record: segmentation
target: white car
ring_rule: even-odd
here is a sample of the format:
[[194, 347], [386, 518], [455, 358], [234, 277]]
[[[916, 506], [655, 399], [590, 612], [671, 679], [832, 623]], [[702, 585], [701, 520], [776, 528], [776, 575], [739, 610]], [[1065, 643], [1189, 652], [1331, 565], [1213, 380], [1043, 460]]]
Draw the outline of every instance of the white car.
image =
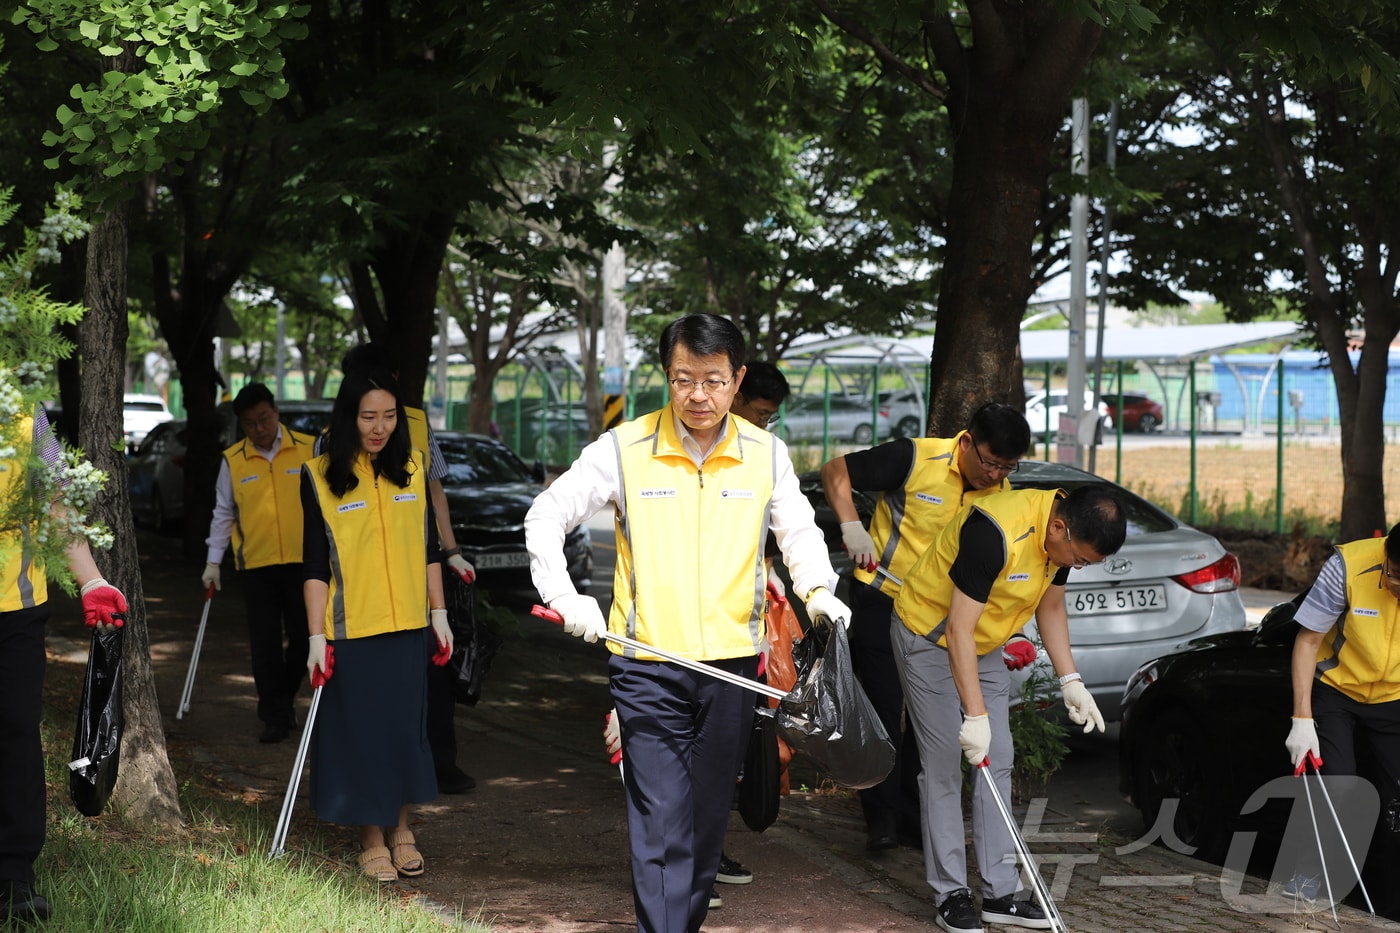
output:
[[123, 430], [127, 449], [132, 450], [140, 444], [155, 425], [172, 420], [173, 416], [162, 397], [156, 395], [133, 393], [126, 393], [123, 398], [124, 406]]
[[[1044, 437], [1047, 431], [1047, 393], [1042, 389], [1030, 395], [1027, 400], [1024, 412], [1032, 433], [1033, 438]], [[1061, 389], [1050, 391], [1048, 398], [1048, 429], [1051, 434], [1059, 432], [1061, 416], [1068, 414], [1068, 391]], [[1113, 429], [1113, 420], [1106, 402], [1101, 399], [1098, 408], [1100, 424], [1105, 432]], [[1093, 390], [1085, 390], [1083, 410], [1093, 409]]]

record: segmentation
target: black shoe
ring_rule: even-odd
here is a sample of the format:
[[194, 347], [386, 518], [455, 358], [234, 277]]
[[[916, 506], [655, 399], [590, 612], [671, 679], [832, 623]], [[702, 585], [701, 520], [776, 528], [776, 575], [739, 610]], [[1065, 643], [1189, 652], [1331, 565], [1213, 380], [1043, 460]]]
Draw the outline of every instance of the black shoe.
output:
[[981, 920], [985, 922], [1034, 929], [1052, 929], [1052, 924], [1044, 911], [1036, 904], [1030, 900], [1016, 900], [1014, 895], [1008, 895], [990, 900], [984, 899], [981, 912]]
[[867, 819], [867, 838], [866, 849], [870, 852], [882, 851], [895, 848], [898, 844], [896, 829], [896, 821], [892, 812], [885, 810], [879, 810]]
[[897, 840], [899, 845], [905, 847], [916, 850], [922, 851], [923, 847], [923, 840], [921, 831], [917, 828], [900, 828], [897, 833]]
[[708, 909], [716, 909], [722, 907], [722, 898], [718, 895], [717, 890], [712, 889], [712, 892], [709, 901]]
[[282, 741], [289, 737], [291, 730], [291, 726], [286, 722], [272, 722], [266, 724], [264, 729], [259, 738], [259, 742], [264, 743], [274, 743]]
[[971, 893], [966, 887], [955, 891], [947, 896], [937, 911], [936, 920], [939, 926], [950, 933], [984, 933]]
[[729, 858], [722, 853], [716, 878], [716, 882], [738, 885], [747, 884], [753, 882], [753, 876], [752, 872], [739, 863]]
[[0, 923], [16, 922], [23, 923], [47, 920], [51, 917], [51, 907], [46, 898], [33, 891], [31, 883], [15, 881], [0, 885]]
[[454, 764], [438, 769], [436, 773], [439, 792], [446, 794], [460, 794], [473, 789], [476, 785], [475, 779]]

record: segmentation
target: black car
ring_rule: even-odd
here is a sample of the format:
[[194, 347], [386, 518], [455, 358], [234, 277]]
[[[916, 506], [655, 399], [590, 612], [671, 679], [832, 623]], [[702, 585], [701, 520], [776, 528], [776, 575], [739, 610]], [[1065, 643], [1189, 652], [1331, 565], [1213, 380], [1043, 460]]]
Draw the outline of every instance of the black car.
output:
[[[435, 434], [449, 470], [443, 481], [453, 530], [463, 557], [473, 564], [484, 587], [525, 588], [530, 587], [529, 556], [525, 548], [524, 518], [535, 497], [543, 490], [543, 469], [527, 467], [508, 446], [487, 436], [454, 432], [442, 432]], [[568, 532], [563, 546], [571, 578], [581, 591], [590, 585], [593, 568], [590, 532], [585, 524]]]
[[[1145, 827], [1155, 827], [1167, 801], [1176, 801], [1172, 832], [1200, 858], [1222, 861], [1239, 832], [1257, 833], [1255, 846], [1267, 853], [1283, 836], [1294, 802], [1280, 798], [1244, 813], [1251, 796], [1275, 779], [1293, 773], [1285, 745], [1292, 711], [1291, 656], [1298, 627], [1293, 616], [1305, 593], [1268, 611], [1257, 630], [1225, 633], [1194, 640], [1182, 649], [1141, 666], [1125, 689], [1119, 745], [1121, 791], [1142, 814]], [[1362, 874], [1377, 909], [1395, 916], [1400, 909], [1400, 895], [1391, 891], [1399, 837], [1389, 829], [1396, 808], [1392, 792], [1380, 799], [1381, 818]], [[1364, 741], [1358, 742], [1358, 758], [1363, 776], [1378, 777]], [[1324, 809], [1317, 819], [1329, 820]]]

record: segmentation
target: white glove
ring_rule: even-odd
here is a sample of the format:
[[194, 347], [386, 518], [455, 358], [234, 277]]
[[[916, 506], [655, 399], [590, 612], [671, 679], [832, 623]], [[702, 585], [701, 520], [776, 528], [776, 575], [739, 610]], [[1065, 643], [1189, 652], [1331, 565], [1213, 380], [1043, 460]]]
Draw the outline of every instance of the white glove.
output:
[[221, 590], [221, 570], [219, 565], [215, 563], [207, 562], [201, 577], [202, 587], [207, 591], [208, 587], [212, 584], [215, 590]]
[[616, 765], [622, 761], [623, 756], [619, 721], [614, 707], [605, 718], [605, 727], [603, 735], [610, 763]]
[[439, 653], [444, 653], [450, 658], [454, 645], [454, 639], [452, 630], [448, 621], [448, 614], [446, 609], [430, 609], [429, 615], [432, 629], [439, 647]]
[[308, 675], [314, 684], [316, 680], [316, 672], [318, 668], [322, 671], [322, 680], [328, 679], [331, 675], [331, 668], [328, 662], [328, 652], [327, 639], [324, 634], [314, 634], [309, 636], [309, 649], [307, 663]]
[[1293, 765], [1300, 774], [1306, 757], [1310, 753], [1321, 763], [1319, 740], [1314, 721], [1310, 718], [1301, 718], [1293, 717], [1290, 731], [1285, 744]]
[[875, 543], [860, 521], [853, 521], [840, 523], [843, 545], [855, 567], [865, 570], [873, 570], [877, 563]]
[[775, 570], [770, 569], [767, 575], [767, 581], [768, 585], [776, 594], [780, 598], [785, 598], [786, 594], [785, 587], [780, 577]]
[[476, 573], [472, 564], [458, 554], [453, 554], [448, 558], [447, 563], [451, 570], [455, 572], [464, 582], [469, 584], [473, 583], [476, 577]]
[[1092, 696], [1081, 680], [1075, 680], [1061, 686], [1062, 694], [1071, 722], [1084, 725], [1083, 732], [1086, 734], [1096, 729], [1100, 732], [1105, 732], [1105, 722]]
[[806, 607], [810, 619], [814, 622], [820, 618], [824, 618], [834, 623], [839, 622], [844, 628], [849, 629], [850, 621], [850, 611], [846, 605], [836, 597], [825, 587], [817, 587], [808, 594], [806, 601]]
[[991, 730], [988, 714], [984, 714], [964, 718], [958, 737], [959, 744], [967, 761], [976, 768], [988, 757], [991, 739]]
[[555, 598], [550, 604], [550, 608], [558, 612], [563, 619], [564, 632], [582, 638], [589, 643], [595, 642], [606, 630], [606, 623], [597, 600], [593, 597], [576, 593]]

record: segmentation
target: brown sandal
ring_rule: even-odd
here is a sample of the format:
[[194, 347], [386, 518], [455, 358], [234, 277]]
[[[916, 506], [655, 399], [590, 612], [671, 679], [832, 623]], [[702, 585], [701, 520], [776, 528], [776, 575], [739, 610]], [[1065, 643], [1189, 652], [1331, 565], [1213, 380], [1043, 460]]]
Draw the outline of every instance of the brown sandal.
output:
[[397, 881], [398, 874], [391, 860], [389, 849], [384, 845], [367, 848], [360, 853], [359, 862], [363, 873], [368, 877], [382, 883]]
[[388, 843], [392, 850], [392, 863], [400, 875], [407, 877], [415, 877], [425, 873], [425, 865], [421, 852], [416, 848], [416, 841], [411, 829], [396, 830], [390, 833]]

